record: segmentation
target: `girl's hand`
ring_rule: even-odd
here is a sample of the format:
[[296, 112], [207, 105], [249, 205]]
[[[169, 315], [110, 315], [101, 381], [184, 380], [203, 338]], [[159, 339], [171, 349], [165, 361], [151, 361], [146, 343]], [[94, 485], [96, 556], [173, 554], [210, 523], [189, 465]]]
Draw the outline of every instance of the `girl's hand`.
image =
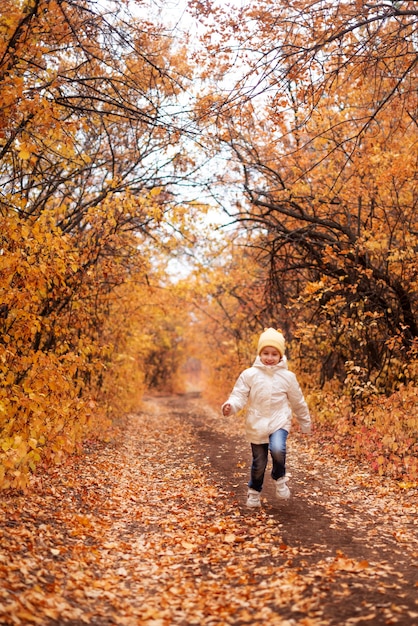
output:
[[231, 414], [232, 410], [231, 404], [227, 403], [225, 404], [224, 404], [222, 408], [222, 412], [224, 416], [228, 416]]

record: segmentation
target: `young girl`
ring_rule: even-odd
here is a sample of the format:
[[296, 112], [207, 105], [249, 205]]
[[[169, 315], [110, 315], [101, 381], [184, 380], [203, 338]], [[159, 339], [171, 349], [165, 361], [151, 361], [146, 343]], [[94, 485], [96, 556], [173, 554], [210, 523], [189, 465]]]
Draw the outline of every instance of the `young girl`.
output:
[[225, 416], [237, 413], [248, 403], [246, 419], [246, 432], [252, 448], [252, 462], [250, 480], [248, 484], [247, 507], [260, 507], [260, 494], [262, 489], [269, 451], [272, 458], [272, 477], [276, 482], [276, 493], [279, 498], [290, 498], [290, 491], [286, 483], [286, 441], [290, 429], [293, 411], [304, 433], [310, 433], [311, 423], [309, 411], [295, 374], [287, 370], [287, 360], [285, 356], [285, 340], [282, 333], [272, 328], [267, 328], [260, 336], [258, 344], [258, 354], [253, 366], [243, 371], [236, 382], [229, 399], [222, 405], [222, 411]]

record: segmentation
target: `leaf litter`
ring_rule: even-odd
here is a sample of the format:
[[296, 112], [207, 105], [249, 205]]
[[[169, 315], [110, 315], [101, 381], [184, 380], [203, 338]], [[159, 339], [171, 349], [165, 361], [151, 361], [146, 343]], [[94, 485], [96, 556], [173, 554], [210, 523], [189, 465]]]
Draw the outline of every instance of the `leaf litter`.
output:
[[[0, 537], [0, 623], [6, 625], [40, 624], [44, 626], [121, 625], [167, 626], [171, 625], [272, 624], [283, 626], [315, 626], [343, 624], [415, 624], [418, 618], [413, 569], [417, 557], [416, 491], [382, 481], [354, 465], [319, 456], [317, 441], [292, 435], [289, 455], [296, 492], [289, 503], [275, 503], [271, 485], [265, 493], [261, 510], [247, 510], [243, 505], [249, 448], [236, 425], [203, 406], [199, 400], [153, 398], [145, 401], [142, 412], [123, 420], [110, 443], [87, 445], [84, 454], [33, 480], [32, 489], [25, 494], [5, 493], [2, 497]], [[349, 531], [360, 540], [339, 545]]]

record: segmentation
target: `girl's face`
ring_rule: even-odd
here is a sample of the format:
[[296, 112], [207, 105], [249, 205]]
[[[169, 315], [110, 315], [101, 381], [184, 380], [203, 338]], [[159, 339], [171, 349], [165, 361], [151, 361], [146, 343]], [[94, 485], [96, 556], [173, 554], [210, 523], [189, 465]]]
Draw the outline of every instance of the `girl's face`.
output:
[[275, 348], [270, 346], [266, 346], [261, 350], [260, 355], [261, 362], [265, 365], [270, 366], [276, 365], [280, 362], [281, 358], [281, 353]]

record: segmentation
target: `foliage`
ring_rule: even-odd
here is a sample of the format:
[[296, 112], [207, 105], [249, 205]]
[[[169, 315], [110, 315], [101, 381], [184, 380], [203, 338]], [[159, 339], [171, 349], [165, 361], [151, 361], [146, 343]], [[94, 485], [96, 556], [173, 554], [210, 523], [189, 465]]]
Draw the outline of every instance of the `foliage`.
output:
[[315, 418], [316, 430], [319, 435], [324, 454], [345, 458], [355, 458], [359, 463], [380, 476], [408, 483], [416, 483], [418, 476], [417, 454], [418, 450], [416, 409], [418, 388], [410, 384], [387, 397], [376, 395], [369, 397], [367, 402], [356, 412], [352, 411], [349, 395], [340, 395], [331, 389], [320, 390], [309, 390], [308, 401]]
[[[12, 207], [19, 215], [37, 217], [45, 208], [57, 210], [56, 221], [65, 232], [77, 231], [88, 211], [108, 197], [119, 196], [128, 189], [138, 196], [174, 179], [174, 164], [186, 170], [187, 157], [182, 153], [180, 124], [174, 111], [178, 106], [177, 100], [183, 89], [182, 82], [187, 83], [187, 68], [177, 51], [172, 50], [173, 41], [159, 24], [131, 15], [125, 3], [108, 2], [105, 9], [97, 2], [40, 0], [23, 4], [8, 0], [2, 6], [0, 49], [0, 98], [2, 147], [0, 157], [2, 167], [1, 202], [7, 208]], [[147, 226], [136, 213], [125, 213], [123, 220], [133, 228], [144, 230]]]
[[[269, 4], [261, 1], [227, 13], [212, 3], [197, 3], [203, 24], [221, 24], [220, 37], [210, 44], [202, 76], [213, 76], [196, 108], [196, 116], [204, 121], [209, 153], [213, 151], [216, 142], [229, 167], [212, 182], [214, 196], [223, 185], [237, 190], [227, 203], [219, 193], [219, 201], [239, 230], [251, 233], [254, 261], [264, 276], [264, 299], [271, 317], [288, 327], [291, 336], [303, 342], [303, 348], [320, 385], [336, 376], [342, 383], [357, 370], [360, 374], [357, 386], [366, 384], [380, 392], [389, 393], [405, 382], [416, 381], [417, 295], [416, 148], [417, 144], [414, 21], [417, 17], [415, 2], [379, 5], [339, 2]], [[230, 76], [229, 90], [224, 76]]]
[[[0, 487], [26, 487], [37, 465], [62, 462], [66, 455], [78, 449], [86, 437], [105, 435], [111, 421], [139, 405], [152, 366], [153, 354], [167, 338], [156, 331], [165, 315], [172, 317], [169, 289], [164, 302], [156, 296], [170, 247], [191, 229], [184, 205], [178, 206], [164, 187], [187, 173], [189, 159], [183, 148], [178, 99], [187, 84], [189, 69], [168, 31], [126, 3], [66, 2], [43, 0], [23, 3], [7, 0], [0, 10], [0, 159], [2, 171], [0, 182], [1, 240], [0, 265], [1, 434]], [[165, 365], [165, 382], [176, 375], [167, 373], [174, 362]]]
[[[145, 351], [129, 337], [129, 328], [122, 323], [131, 316], [132, 307], [137, 305], [127, 284], [136, 284], [137, 298], [149, 290], [146, 284], [139, 288], [140, 275], [144, 276], [148, 264], [133, 247], [137, 242], [131, 234], [115, 236], [109, 206], [101, 221], [96, 210], [94, 219], [99, 221], [102, 239], [98, 250], [97, 229], [93, 228], [80, 235], [80, 242], [62, 232], [52, 224], [51, 216], [44, 215], [34, 222], [16, 219], [14, 215], [2, 219], [2, 249], [0, 271], [2, 288], [1, 309], [1, 412], [2, 486], [25, 486], [38, 462], [61, 461], [64, 455], [75, 450], [85, 436], [106, 432], [109, 416], [138, 404], [143, 387], [141, 370], [134, 366]], [[130, 267], [124, 262], [131, 247]]]

